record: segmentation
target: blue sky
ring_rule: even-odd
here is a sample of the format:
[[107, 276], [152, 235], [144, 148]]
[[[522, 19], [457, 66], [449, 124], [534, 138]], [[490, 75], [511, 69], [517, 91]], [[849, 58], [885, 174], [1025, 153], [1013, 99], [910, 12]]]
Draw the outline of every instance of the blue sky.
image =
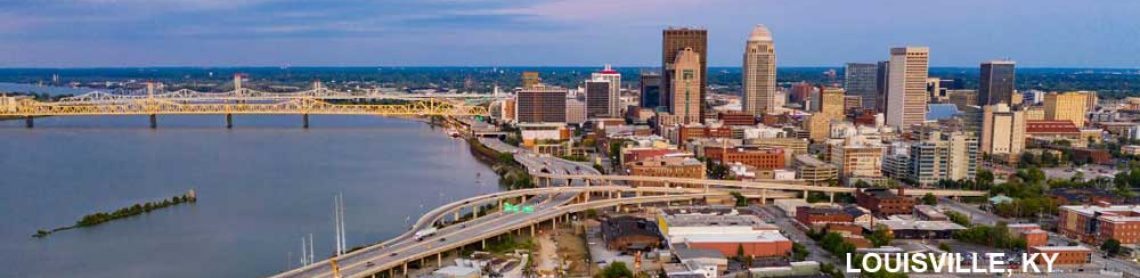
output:
[[976, 66], [980, 61], [1008, 57], [1023, 66], [1140, 67], [1140, 1], [1122, 0], [1086, 1], [1037, 0], [858, 1], [768, 0], [434, 0], [413, 1], [356, 0], [0, 0], [0, 67], [183, 66], [434, 66], [584, 65], [659, 66], [661, 29], [668, 26], [695, 26], [709, 29], [710, 65], [739, 66], [744, 42], [752, 26], [765, 23], [774, 32], [780, 66], [829, 66], [886, 59], [889, 46], [929, 45], [933, 66]]

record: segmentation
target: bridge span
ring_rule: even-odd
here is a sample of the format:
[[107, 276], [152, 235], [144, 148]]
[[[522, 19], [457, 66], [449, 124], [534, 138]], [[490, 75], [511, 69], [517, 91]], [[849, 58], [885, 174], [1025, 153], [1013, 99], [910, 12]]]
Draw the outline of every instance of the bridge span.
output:
[[[30, 98], [0, 97], [0, 117], [24, 117], [28, 128], [34, 127], [34, 117], [51, 116], [92, 116], [143, 115], [150, 116], [152, 129], [157, 127], [157, 115], [226, 115], [226, 127], [233, 127], [232, 115], [255, 114], [281, 115], [285, 114], [302, 115], [304, 127], [308, 127], [308, 115], [366, 115], [389, 116], [488, 116], [489, 112], [486, 104], [468, 104], [469, 101], [487, 102], [499, 100], [507, 96], [484, 94], [391, 94], [372, 90], [353, 92], [332, 90], [324, 87], [317, 80], [311, 89], [297, 92], [265, 92], [241, 87], [240, 78], [235, 78], [233, 90], [225, 92], [201, 92], [184, 89], [171, 92], [161, 92], [154, 83], [149, 83], [145, 90], [114, 93], [96, 91], [55, 101], [38, 101]], [[375, 104], [370, 102], [378, 100], [397, 100], [397, 104]]]
[[[418, 220], [409, 231], [387, 241], [357, 250], [335, 258], [338, 266], [335, 270], [329, 259], [279, 274], [272, 277], [338, 277], [376, 277], [380, 276], [393, 277], [408, 274], [408, 264], [418, 262], [422, 265], [430, 263], [433, 258], [438, 264], [442, 261], [442, 254], [469, 246], [481, 244], [485, 248], [486, 240], [510, 233], [523, 233], [528, 229], [533, 236], [538, 225], [556, 225], [560, 221], [570, 221], [570, 215], [590, 209], [610, 208], [625, 205], [699, 200], [711, 196], [728, 196], [726, 191], [705, 191], [696, 189], [649, 187], [637, 188], [625, 186], [569, 186], [528, 189], [477, 196], [458, 201], [430, 211]], [[506, 213], [501, 211], [487, 212], [483, 215], [473, 212], [471, 219], [461, 219], [457, 213], [465, 207], [470, 207], [472, 211], [481, 204], [498, 202], [514, 198], [535, 208], [533, 213]], [[456, 221], [440, 227], [437, 234], [422, 241], [415, 240], [411, 234], [420, 229], [435, 226], [450, 214], [456, 214]], [[599, 196], [591, 199], [591, 195]]]

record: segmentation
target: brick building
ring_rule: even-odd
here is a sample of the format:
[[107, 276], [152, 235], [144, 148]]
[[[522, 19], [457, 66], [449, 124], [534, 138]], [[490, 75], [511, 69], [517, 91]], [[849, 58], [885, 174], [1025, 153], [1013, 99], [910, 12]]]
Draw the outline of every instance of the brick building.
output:
[[726, 165], [736, 163], [752, 166], [758, 169], [764, 170], [781, 169], [785, 167], [785, 154], [782, 148], [728, 148], [713, 146], [706, 146], [704, 149], [704, 154], [708, 159], [719, 162]]
[[841, 208], [827, 207], [810, 207], [805, 206], [796, 208], [796, 220], [805, 225], [811, 227], [817, 225], [822, 225], [832, 223], [853, 223], [854, 219], [852, 215], [849, 214]]
[[[1054, 266], [1064, 266], [1081, 265], [1090, 263], [1092, 256], [1092, 250], [1086, 247], [1080, 246], [1036, 246], [1034, 247], [1029, 247], [1029, 253], [1040, 253], [1045, 254], [1051, 257], [1055, 254], [1057, 254], [1054, 262]], [[1036, 261], [1037, 265], [1042, 266], [1046, 266], [1044, 256], [1037, 256]]]
[[857, 190], [855, 195], [857, 204], [872, 211], [874, 214], [883, 215], [911, 214], [914, 208], [915, 200], [905, 196], [903, 188], [898, 188], [898, 195], [888, 189], [882, 188], [865, 188]]
[[738, 111], [727, 111], [718, 113], [717, 117], [724, 125], [729, 126], [755, 126], [756, 122], [755, 115], [746, 112]]
[[1135, 244], [1140, 243], [1140, 206], [1134, 205], [1111, 205], [1103, 202], [1095, 205], [1060, 206], [1058, 232], [1062, 235], [1090, 243], [1099, 243], [1109, 239], [1115, 239], [1124, 244]]

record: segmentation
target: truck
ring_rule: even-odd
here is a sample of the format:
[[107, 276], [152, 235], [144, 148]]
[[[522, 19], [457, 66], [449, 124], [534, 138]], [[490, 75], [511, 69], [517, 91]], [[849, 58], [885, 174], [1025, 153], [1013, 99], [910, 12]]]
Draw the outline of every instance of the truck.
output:
[[433, 235], [437, 232], [438, 229], [434, 227], [430, 227], [432, 228], [421, 229], [423, 230], [418, 231], [414, 234], [414, 238], [418, 241], [422, 241], [423, 239]]

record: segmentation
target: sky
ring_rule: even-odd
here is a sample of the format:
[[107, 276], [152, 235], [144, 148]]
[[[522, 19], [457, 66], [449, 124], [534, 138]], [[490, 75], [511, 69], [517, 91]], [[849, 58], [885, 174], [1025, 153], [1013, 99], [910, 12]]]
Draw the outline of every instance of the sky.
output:
[[587, 66], [607, 64], [618, 66], [660, 66], [661, 29], [671, 26], [701, 27], [709, 30], [709, 66], [739, 66], [745, 41], [752, 27], [760, 23], [770, 27], [776, 44], [778, 66], [838, 66], [848, 62], [870, 62], [887, 59], [890, 47], [909, 45], [931, 47], [931, 66], [977, 66], [982, 60], [1013, 59], [1022, 67], [1095, 67], [1140, 68], [1140, 1], [984, 0], [912, 1], [896, 0], [785, 0], [367, 0], [0, 0], [0, 67], [263, 66]]

